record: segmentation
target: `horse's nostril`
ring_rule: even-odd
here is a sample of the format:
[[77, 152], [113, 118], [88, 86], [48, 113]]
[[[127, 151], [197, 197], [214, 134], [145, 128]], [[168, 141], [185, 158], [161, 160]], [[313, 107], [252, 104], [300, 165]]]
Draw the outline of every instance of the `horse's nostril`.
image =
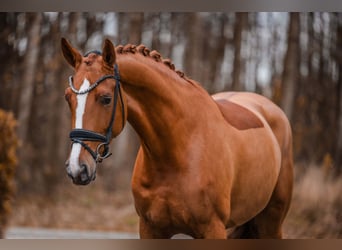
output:
[[83, 164], [81, 165], [80, 178], [82, 182], [84, 182], [88, 180], [89, 178], [87, 168], [85, 164]]
[[66, 163], [66, 171], [68, 176], [72, 179], [74, 178], [72, 174], [71, 170], [68, 163], [67, 165]]
[[83, 185], [87, 185], [91, 181], [93, 180], [93, 176], [89, 174], [89, 169], [87, 165], [85, 164], [81, 164], [77, 169], [77, 171], [73, 171], [72, 169], [72, 165], [69, 165], [67, 162], [66, 164], [66, 170], [67, 174], [72, 180], [74, 184]]

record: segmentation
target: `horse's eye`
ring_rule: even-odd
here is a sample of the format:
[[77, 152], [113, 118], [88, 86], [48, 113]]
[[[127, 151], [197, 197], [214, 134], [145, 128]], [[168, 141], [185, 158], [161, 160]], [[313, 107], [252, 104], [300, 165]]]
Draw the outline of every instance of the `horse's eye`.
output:
[[101, 96], [100, 100], [101, 104], [105, 105], [109, 105], [111, 102], [111, 98], [112, 100], [111, 96], [108, 96], [104, 95], [106, 96]]

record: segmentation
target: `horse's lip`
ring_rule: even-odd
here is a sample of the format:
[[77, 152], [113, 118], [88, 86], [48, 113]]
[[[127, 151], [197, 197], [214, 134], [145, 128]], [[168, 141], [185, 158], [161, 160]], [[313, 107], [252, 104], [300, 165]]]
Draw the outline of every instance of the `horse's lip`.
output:
[[73, 178], [73, 183], [76, 185], [84, 185], [82, 186], [88, 185], [91, 181], [95, 180], [96, 177], [91, 177], [93, 178], [88, 178], [85, 180], [81, 180], [80, 178], [74, 179]]
[[87, 185], [92, 181], [90, 179], [86, 181], [74, 181], [72, 182], [76, 185], [83, 185], [83, 186]]

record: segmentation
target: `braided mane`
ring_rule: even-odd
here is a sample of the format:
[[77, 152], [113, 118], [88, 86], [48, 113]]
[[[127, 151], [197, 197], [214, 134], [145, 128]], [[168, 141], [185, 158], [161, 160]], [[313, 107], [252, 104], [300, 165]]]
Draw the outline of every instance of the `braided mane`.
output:
[[117, 53], [119, 54], [132, 53], [132, 54], [139, 53], [143, 56], [152, 58], [155, 62], [160, 62], [167, 66], [172, 70], [176, 72], [180, 77], [185, 78], [185, 74], [181, 71], [180, 70], [176, 70], [174, 65], [170, 59], [164, 59], [158, 51], [154, 50], [150, 51], [151, 50], [144, 45], [141, 45], [143, 44], [137, 46], [137, 45], [128, 44], [124, 46], [123, 45], [119, 45], [115, 48]]

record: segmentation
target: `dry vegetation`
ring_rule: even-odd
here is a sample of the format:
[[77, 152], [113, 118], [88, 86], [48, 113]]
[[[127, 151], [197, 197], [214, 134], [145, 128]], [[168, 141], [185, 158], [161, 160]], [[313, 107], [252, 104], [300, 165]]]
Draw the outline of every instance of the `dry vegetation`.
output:
[[[66, 180], [64, 187], [50, 197], [17, 197], [11, 222], [12, 226], [46, 227], [57, 228], [112, 231], [138, 232], [138, 218], [135, 212], [132, 195], [130, 191], [117, 190], [109, 191], [101, 185], [101, 176], [99, 176], [95, 183], [85, 187], [78, 187]], [[333, 178], [330, 173], [321, 168], [310, 166], [306, 170], [298, 165], [296, 173], [296, 180], [291, 208], [284, 227], [284, 234], [286, 238], [342, 238], [342, 178]]]
[[285, 235], [287, 234], [289, 238], [326, 238], [330, 239], [337, 238], [342, 238], [342, 181], [341, 177], [333, 177], [331, 172], [324, 167], [319, 168], [312, 166], [304, 170], [300, 170], [296, 169], [296, 180], [294, 188], [293, 199], [291, 207], [285, 225]]
[[34, 195], [16, 198], [14, 204], [14, 211], [10, 222], [11, 226], [38, 227], [91, 230], [110, 231], [137, 232], [138, 218], [135, 212], [132, 195], [130, 191], [117, 190], [110, 192], [101, 185], [101, 177], [98, 177], [96, 182], [86, 186], [76, 186], [66, 179], [65, 184], [49, 197]]
[[13, 179], [17, 161], [16, 156], [16, 150], [18, 143], [17, 137], [15, 133], [16, 123], [13, 114], [4, 111], [0, 109], [0, 239], [3, 235], [3, 231], [6, 227], [8, 222], [8, 217], [11, 211], [11, 206], [10, 201], [13, 195], [14, 191]]

